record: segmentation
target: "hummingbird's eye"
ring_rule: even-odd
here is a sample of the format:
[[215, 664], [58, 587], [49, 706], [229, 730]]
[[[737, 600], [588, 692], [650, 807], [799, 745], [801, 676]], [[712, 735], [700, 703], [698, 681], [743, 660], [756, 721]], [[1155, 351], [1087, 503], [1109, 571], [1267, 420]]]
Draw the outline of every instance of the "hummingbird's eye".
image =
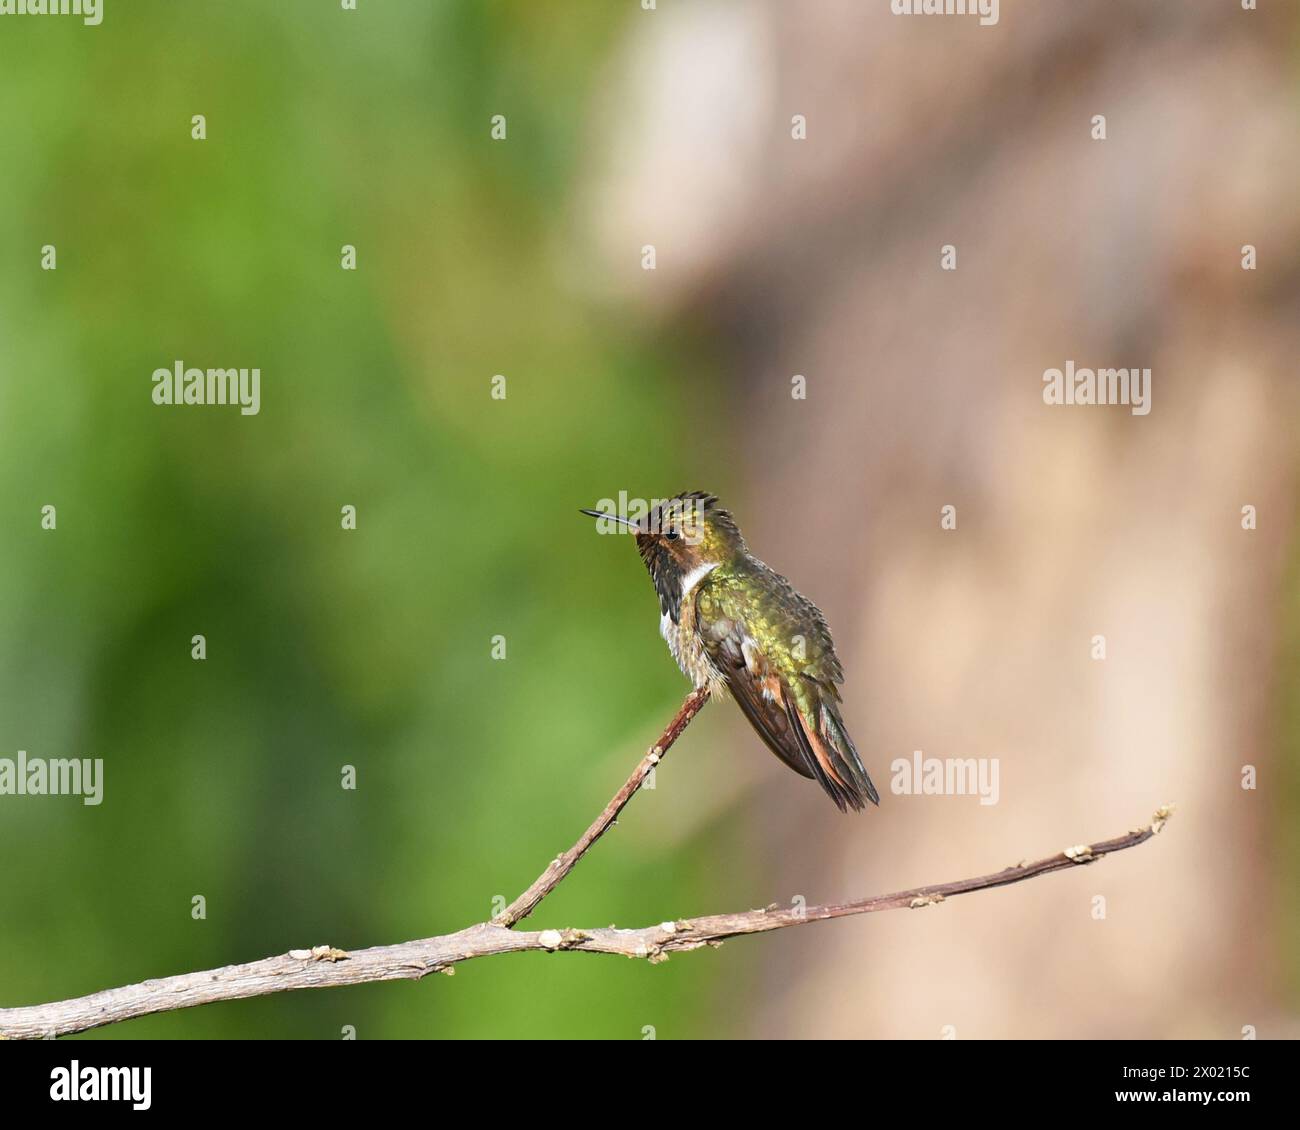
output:
[[665, 532], [665, 537], [670, 540], [676, 540], [679, 536], [679, 532], [675, 529], [671, 528]]

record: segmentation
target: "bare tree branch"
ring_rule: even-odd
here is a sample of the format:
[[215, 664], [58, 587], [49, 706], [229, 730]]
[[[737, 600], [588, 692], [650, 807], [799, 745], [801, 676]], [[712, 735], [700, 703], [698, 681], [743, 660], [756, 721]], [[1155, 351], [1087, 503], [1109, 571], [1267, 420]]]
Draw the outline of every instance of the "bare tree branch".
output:
[[650, 748], [627, 781], [577, 842], [553, 861], [539, 877], [503, 911], [491, 921], [495, 924], [509, 928], [530, 914], [537, 906], [569, 873], [580, 859], [616, 820], [619, 814], [708, 699], [707, 691], [696, 689], [689, 694], [654, 746]]
[[728, 938], [860, 914], [938, 904], [951, 896], [1013, 884], [1055, 871], [1090, 864], [1108, 854], [1137, 846], [1161, 831], [1172, 809], [1158, 809], [1152, 822], [1115, 838], [1072, 848], [1037, 861], [1021, 863], [992, 874], [843, 903], [801, 908], [776, 908], [677, 920], [638, 929], [606, 928], [520, 931], [510, 928], [533, 911], [607, 829], [708, 698], [703, 692], [693, 692], [621, 789], [573, 847], [559, 857], [497, 918], [447, 935], [347, 952], [323, 945], [247, 963], [141, 982], [55, 1003], [0, 1009], [0, 1038], [52, 1038], [166, 1011], [293, 990], [332, 987], [401, 979], [418, 980], [432, 973], [452, 973], [459, 962], [508, 952], [569, 950], [663, 961], [672, 953], [719, 945]]

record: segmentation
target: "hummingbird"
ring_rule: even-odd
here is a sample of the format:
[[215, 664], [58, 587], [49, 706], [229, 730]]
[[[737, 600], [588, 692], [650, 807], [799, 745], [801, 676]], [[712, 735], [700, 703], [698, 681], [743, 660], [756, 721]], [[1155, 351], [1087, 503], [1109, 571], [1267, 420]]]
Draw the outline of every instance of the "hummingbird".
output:
[[659, 598], [661, 633], [683, 673], [712, 698], [730, 695], [768, 748], [796, 773], [817, 781], [842, 812], [879, 803], [879, 796], [844, 725], [840, 709], [843, 672], [821, 609], [750, 552], [732, 516], [711, 493], [690, 490], [656, 503], [637, 521], [597, 510], [581, 509], [582, 514], [612, 523], [602, 533], [620, 525], [631, 531]]

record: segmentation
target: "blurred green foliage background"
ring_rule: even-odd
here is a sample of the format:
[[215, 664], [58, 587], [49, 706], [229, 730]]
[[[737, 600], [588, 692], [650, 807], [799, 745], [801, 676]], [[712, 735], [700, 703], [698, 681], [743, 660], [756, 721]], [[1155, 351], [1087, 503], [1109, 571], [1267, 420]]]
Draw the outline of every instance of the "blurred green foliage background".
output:
[[[572, 232], [570, 189], [600, 62], [627, 6], [571, 5], [560, 34], [547, 4], [385, 1], [352, 14], [330, 0], [108, 1], [101, 27], [66, 18], [8, 18], [0, 32], [0, 341], [0, 754], [105, 759], [105, 803], [94, 809], [73, 798], [0, 798], [0, 1005], [31, 1003], [322, 943], [355, 948], [449, 931], [491, 915], [493, 895], [512, 897], [598, 812], [687, 689], [658, 640], [656, 603], [629, 542], [597, 538], [575, 511], [605, 495], [725, 486], [720, 445], [700, 442], [720, 393], [694, 343], [658, 340], [572, 286], [587, 270]], [[102, 1037], [310, 1037], [498, 1036], [621, 1037], [720, 1032], [719, 995], [744, 988], [743, 953], [649, 965], [598, 958], [498, 957], [423, 982], [285, 995], [145, 1019], [95, 1033]], [[731, 908], [715, 854], [741, 859], [726, 825], [670, 845], [612, 835], [537, 916], [538, 925], [644, 925], [674, 915]], [[188, 365], [261, 367], [262, 412], [154, 406], [150, 374], [180, 358]], [[715, 732], [708, 716], [683, 741], [683, 758]], [[650, 793], [622, 821], [653, 823]], [[495, 113], [508, 116], [508, 142], [489, 139]], [[342, 245], [357, 246], [359, 271], [340, 270]], [[42, 245], [57, 246], [58, 270], [39, 270]], [[357, 532], [339, 528], [344, 503], [358, 507]], [[206, 115], [208, 140], [191, 140], [191, 115]], [[57, 532], [39, 528], [44, 504], [57, 506]], [[207, 636], [207, 661], [190, 659], [193, 634]], [[508, 376], [507, 400], [488, 395], [495, 373]], [[508, 659], [491, 660], [490, 638], [505, 635]], [[340, 788], [343, 765], [357, 767], [357, 791]], [[190, 917], [197, 894], [207, 898], [207, 920]]]

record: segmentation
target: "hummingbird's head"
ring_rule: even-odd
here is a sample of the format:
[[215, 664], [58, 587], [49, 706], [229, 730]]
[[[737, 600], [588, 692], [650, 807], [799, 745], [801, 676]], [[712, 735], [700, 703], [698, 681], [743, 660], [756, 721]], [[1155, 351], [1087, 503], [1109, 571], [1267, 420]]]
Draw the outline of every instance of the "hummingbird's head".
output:
[[702, 491], [691, 491], [676, 495], [653, 506], [644, 517], [637, 521], [596, 510], [581, 510], [585, 514], [623, 526], [635, 535], [637, 547], [659, 595], [662, 613], [678, 623], [681, 600], [714, 568], [745, 552], [745, 544], [730, 513], [719, 506], [717, 497]]

